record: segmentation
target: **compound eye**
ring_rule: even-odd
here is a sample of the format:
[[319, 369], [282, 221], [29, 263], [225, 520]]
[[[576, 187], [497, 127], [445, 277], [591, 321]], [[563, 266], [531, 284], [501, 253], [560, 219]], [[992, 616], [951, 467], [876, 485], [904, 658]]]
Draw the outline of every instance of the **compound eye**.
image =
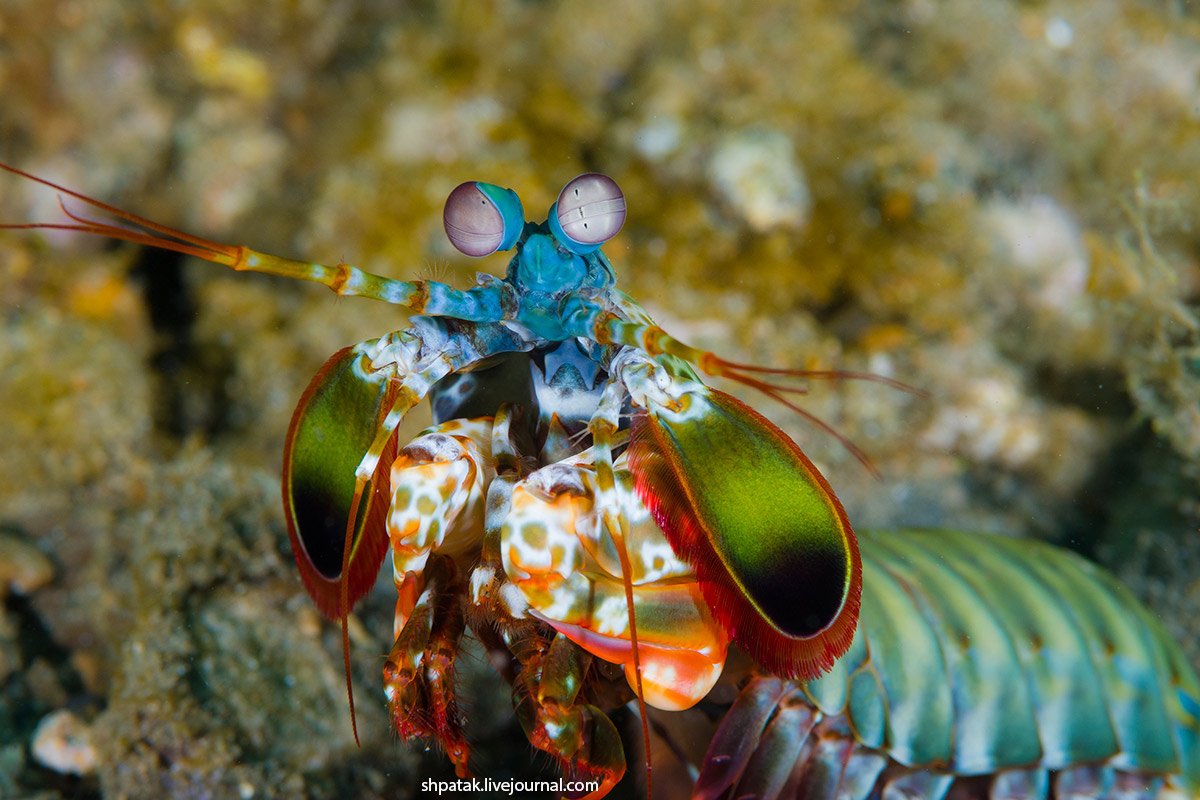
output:
[[597, 173], [586, 173], [569, 181], [561, 192], [556, 203], [555, 220], [568, 245], [573, 244], [590, 250], [611, 239], [622, 228], [626, 215], [626, 205], [623, 193], [613, 178]]
[[453, 246], [467, 256], [482, 257], [514, 246], [523, 226], [523, 214], [519, 198], [511, 190], [476, 181], [468, 181], [455, 188], [447, 198], [443, 217], [446, 234]]

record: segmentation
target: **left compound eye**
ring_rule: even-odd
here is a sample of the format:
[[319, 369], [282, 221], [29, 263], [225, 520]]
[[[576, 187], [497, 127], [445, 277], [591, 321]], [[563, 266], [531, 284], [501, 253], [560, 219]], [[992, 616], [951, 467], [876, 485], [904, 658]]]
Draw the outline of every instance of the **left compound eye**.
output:
[[551, 213], [551, 227], [565, 245], [574, 252], [581, 253], [591, 252], [614, 236], [622, 228], [626, 215], [626, 205], [623, 192], [612, 178], [599, 173], [587, 173], [573, 179], [563, 188]]
[[444, 225], [447, 236], [456, 249], [470, 257], [483, 257], [498, 251], [511, 249], [515, 245], [523, 226], [523, 213], [519, 198], [512, 190], [476, 181], [468, 181], [455, 188], [447, 199], [444, 210]]

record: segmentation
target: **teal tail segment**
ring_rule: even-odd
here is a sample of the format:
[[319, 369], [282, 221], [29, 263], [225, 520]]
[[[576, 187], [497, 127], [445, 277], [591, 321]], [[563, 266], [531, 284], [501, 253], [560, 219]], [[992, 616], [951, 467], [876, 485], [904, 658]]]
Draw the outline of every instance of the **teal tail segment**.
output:
[[847, 653], [821, 678], [802, 683], [769, 676], [751, 679], [724, 719], [702, 765], [693, 797], [778, 797], [790, 786], [801, 796], [841, 797], [850, 800], [900, 796], [936, 800], [948, 797], [981, 796], [1043, 800], [1050, 797], [1200, 800], [1200, 678], [1158, 619], [1107, 573], [1073, 553], [1041, 542], [947, 531], [858, 531], [863, 565], [863, 592], [859, 628]]

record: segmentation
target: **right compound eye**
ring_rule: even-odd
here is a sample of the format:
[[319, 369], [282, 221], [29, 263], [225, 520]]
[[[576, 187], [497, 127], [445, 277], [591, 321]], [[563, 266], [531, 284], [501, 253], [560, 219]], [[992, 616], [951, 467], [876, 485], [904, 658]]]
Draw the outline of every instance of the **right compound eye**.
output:
[[524, 226], [523, 212], [519, 198], [512, 190], [477, 181], [468, 181], [455, 188], [447, 199], [443, 215], [446, 234], [453, 246], [467, 256], [481, 257], [514, 247]]
[[612, 238], [622, 227], [626, 217], [626, 205], [623, 193], [616, 182], [606, 175], [598, 173], [587, 173], [578, 176], [567, 183], [561, 192], [550, 215], [551, 230], [563, 245], [572, 252], [579, 254], [590, 253]]

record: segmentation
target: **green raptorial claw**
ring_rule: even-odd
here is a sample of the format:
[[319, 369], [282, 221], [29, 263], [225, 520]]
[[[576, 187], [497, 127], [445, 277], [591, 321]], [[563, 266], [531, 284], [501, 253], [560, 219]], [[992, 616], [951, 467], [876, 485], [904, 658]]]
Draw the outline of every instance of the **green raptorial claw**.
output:
[[[282, 488], [287, 525], [296, 559], [307, 590], [325, 616], [334, 620], [342, 615], [340, 589], [346, 529], [355, 486], [355, 471], [377, 433], [396, 396], [389, 370], [371, 371], [370, 365], [380, 340], [369, 340], [336, 352], [310, 381], [293, 414], [285, 445]], [[349, 562], [348, 601], [351, 607], [373, 584], [387, 549], [386, 513], [390, 502], [388, 469], [394, 457], [394, 440], [389, 445], [362, 497], [357, 514]]]
[[635, 417], [629, 461], [640, 493], [673, 546], [695, 569], [707, 601], [731, 637], [766, 667], [784, 676], [812, 678], [828, 669], [849, 646], [857, 620], [862, 584], [858, 544], [842, 507], [823, 476], [792, 441], [768, 420], [728, 394], [696, 384], [671, 408], [649, 400], [647, 413]]

